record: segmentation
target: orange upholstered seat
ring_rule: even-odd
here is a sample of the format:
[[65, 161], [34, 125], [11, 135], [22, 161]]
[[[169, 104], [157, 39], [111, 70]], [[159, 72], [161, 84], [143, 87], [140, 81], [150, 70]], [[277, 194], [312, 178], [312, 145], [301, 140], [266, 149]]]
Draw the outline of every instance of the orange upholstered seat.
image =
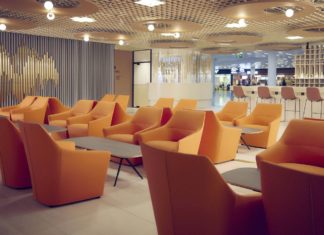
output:
[[129, 96], [127, 95], [117, 95], [117, 96], [114, 101], [119, 104], [120, 104], [121, 108], [124, 110], [126, 110], [127, 106], [128, 108]]
[[241, 128], [230, 127], [224, 126], [220, 121], [216, 115], [211, 111], [207, 111], [206, 113], [204, 127], [200, 145], [199, 150], [199, 154], [206, 156], [214, 163], [219, 163], [232, 160], [235, 158], [237, 150], [239, 145], [241, 132]]
[[307, 234], [319, 235], [324, 234], [324, 168], [314, 166], [292, 163], [272, 163], [265, 161], [261, 161], [260, 164], [261, 175], [262, 193], [268, 227], [270, 235], [288, 235], [292, 234], [309, 235]]
[[0, 143], [0, 165], [2, 176], [2, 180], [3, 184], [9, 187], [16, 188], [24, 188], [31, 187], [31, 181], [25, 151], [21, 137], [19, 131], [12, 122], [5, 118], [0, 118], [0, 132], [2, 137]]
[[142, 107], [138, 109], [138, 110], [130, 121], [125, 122], [114, 126], [109, 127], [104, 129], [104, 136], [107, 138], [134, 144], [138, 144], [137, 137], [138, 134], [158, 127], [160, 126], [162, 117], [163, 110], [159, 108], [151, 107]]
[[103, 137], [103, 129], [110, 126], [112, 121], [115, 104], [114, 102], [99, 101], [93, 110], [92, 110], [87, 114], [76, 116], [77, 117], [72, 117], [67, 120], [69, 137], [90, 136], [94, 136]]
[[264, 104], [258, 103], [255, 108], [249, 116], [239, 119], [235, 120], [235, 125], [242, 127], [248, 127], [262, 129], [263, 132], [255, 134], [245, 134], [244, 139], [248, 145], [254, 146], [256, 147], [267, 148], [275, 143], [277, 136], [279, 128], [282, 110], [281, 104]]
[[175, 112], [179, 110], [189, 109], [194, 110], [196, 109], [197, 105], [197, 100], [191, 99], [180, 99], [176, 105], [173, 109], [173, 112]]
[[103, 96], [100, 100], [100, 101], [113, 102], [115, 98], [115, 95], [113, 94], [107, 94]]
[[48, 117], [49, 124], [52, 125], [66, 127], [67, 125], [67, 120], [68, 118], [80, 115], [86, 114], [91, 111], [94, 105], [94, 101], [92, 100], [80, 100], [69, 110], [61, 113], [50, 115]]
[[216, 113], [216, 114], [220, 121], [224, 122], [227, 124], [233, 124], [236, 119], [242, 118], [246, 116], [247, 114], [248, 107], [248, 103], [246, 102], [242, 102], [228, 101], [221, 111]]
[[154, 107], [161, 108], [168, 108], [172, 109], [174, 100], [173, 98], [159, 98], [154, 105]]
[[73, 146], [65, 145], [63, 146], [56, 143], [40, 125], [31, 123], [20, 123], [22, 134], [27, 155], [28, 162], [31, 175], [34, 197], [39, 202], [49, 206], [55, 206], [93, 198], [100, 197], [103, 193], [105, 179], [110, 156], [108, 152], [74, 150]]
[[289, 122], [289, 123], [284, 133], [278, 142], [272, 146], [268, 149], [260, 153], [256, 157], [257, 162], [259, 166], [260, 160], [264, 160], [276, 163], [295, 163], [311, 165], [322, 167], [324, 167], [324, 122], [320, 121], [310, 120], [293, 120]]
[[242, 196], [233, 192], [223, 179], [214, 166], [206, 157], [165, 151], [153, 148], [144, 144], [141, 147], [144, 160], [144, 164], [150, 191], [158, 233], [160, 235], [190, 235], [202, 234], [207, 235], [211, 234], [220, 235], [262, 235], [267, 234], [264, 213], [261, 196], [258, 194], [247, 196]]
[[26, 96], [19, 104], [11, 106], [3, 107], [0, 108], [0, 115], [3, 116], [10, 117], [10, 111], [17, 109], [25, 108], [29, 106], [35, 101], [36, 97], [34, 96]]
[[138, 138], [139, 138], [140, 142], [146, 143], [151, 146], [158, 148], [172, 150], [178, 152], [186, 153], [197, 154], [201, 140], [204, 122], [205, 114], [203, 111], [185, 110], [179, 110], [172, 116], [168, 123], [163, 126], [147, 132], [140, 134]]
[[16, 121], [23, 121], [36, 122], [41, 124], [44, 123], [45, 119], [46, 112], [47, 110], [49, 97], [37, 97], [37, 99], [29, 106], [23, 108], [15, 109], [11, 111], [10, 112], [11, 120]]

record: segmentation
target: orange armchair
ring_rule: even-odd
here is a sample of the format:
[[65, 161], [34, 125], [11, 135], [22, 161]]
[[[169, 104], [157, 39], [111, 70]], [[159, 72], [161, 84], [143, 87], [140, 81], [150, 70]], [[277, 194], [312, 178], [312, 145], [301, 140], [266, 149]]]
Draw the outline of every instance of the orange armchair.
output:
[[119, 103], [123, 110], [126, 110], [127, 106], [128, 108], [129, 96], [127, 95], [117, 95], [116, 99], [114, 101], [117, 103]]
[[191, 99], [180, 99], [176, 105], [173, 109], [173, 111], [174, 113], [179, 110], [189, 109], [194, 110], [196, 109], [197, 105], [197, 100]]
[[279, 128], [281, 118], [282, 108], [281, 104], [264, 104], [259, 103], [252, 112], [249, 116], [239, 119], [235, 120], [235, 125], [242, 127], [256, 128], [264, 131], [257, 134], [245, 134], [244, 139], [248, 145], [263, 148], [267, 148], [274, 144], [276, 140]]
[[266, 150], [258, 154], [256, 157], [257, 164], [260, 165], [261, 160], [269, 161], [275, 163], [294, 163], [318, 166], [319, 167], [324, 167], [324, 122], [311, 120], [293, 120], [289, 122], [289, 123], [284, 133], [278, 142]]
[[92, 100], [80, 100], [69, 110], [61, 113], [50, 115], [48, 117], [49, 124], [52, 125], [66, 127], [67, 125], [67, 120], [68, 118], [80, 115], [86, 114], [91, 111], [94, 105], [94, 101]]
[[0, 132], [2, 136], [0, 143], [0, 165], [2, 176], [2, 180], [3, 184], [9, 187], [16, 188], [26, 188], [31, 187], [31, 182], [29, 170], [26, 156], [24, 147], [19, 131], [12, 122], [5, 118], [0, 118]]
[[111, 94], [107, 94], [101, 98], [100, 101], [113, 102], [115, 98], [115, 95]]
[[194, 154], [198, 154], [199, 147], [201, 140], [204, 122], [205, 114], [203, 111], [185, 110], [180, 110], [175, 113], [171, 118], [167, 124], [163, 126], [147, 132], [139, 134], [138, 138], [140, 143], [146, 143], [151, 146], [171, 151]]
[[103, 137], [103, 129], [110, 126], [112, 119], [115, 106], [114, 102], [99, 101], [93, 110], [87, 114], [69, 118], [67, 121], [68, 125], [68, 129], [69, 137], [92, 136]]
[[238, 119], [245, 117], [247, 114], [248, 107], [248, 103], [246, 102], [242, 102], [228, 101], [221, 111], [216, 113], [216, 114], [220, 121], [224, 124], [228, 124], [233, 125], [235, 120]]
[[291, 163], [281, 163], [279, 164], [262, 161], [260, 164], [261, 176], [262, 194], [268, 227], [270, 235], [297, 234], [303, 235], [310, 234], [324, 234], [324, 168], [322, 167]]
[[172, 109], [174, 100], [173, 98], [159, 98], [155, 104], [154, 103], [154, 107], [161, 108], [168, 108]]
[[22, 134], [27, 155], [28, 162], [31, 175], [34, 196], [37, 201], [48, 206], [56, 206], [83, 200], [100, 197], [103, 193], [105, 179], [110, 156], [109, 152], [74, 150], [69, 147], [63, 147], [55, 142], [40, 125], [32, 123], [20, 123]]
[[131, 120], [127, 122], [104, 129], [103, 132], [105, 137], [111, 139], [129, 143], [134, 144], [138, 144], [137, 136], [139, 134], [158, 127], [160, 126], [162, 117], [163, 110], [159, 108], [151, 107], [140, 107], [137, 111]]
[[207, 111], [206, 114], [204, 127], [198, 154], [206, 156], [210, 159], [212, 163], [219, 163], [232, 160], [236, 157], [236, 153], [239, 145], [241, 133], [241, 129], [233, 127], [229, 127], [222, 125], [220, 121], [216, 115], [211, 111]]
[[212, 164], [206, 157], [165, 151], [153, 148], [144, 144], [141, 146], [146, 174], [150, 191], [158, 233], [162, 235], [206, 234], [225, 235], [263, 235], [267, 234], [264, 211], [260, 194], [245, 196], [240, 195], [233, 192]]
[[29, 106], [24, 108], [16, 109], [10, 111], [11, 120], [16, 121], [23, 121], [34, 122], [38, 123], [43, 124], [45, 120], [46, 111], [47, 111], [49, 97], [37, 97], [37, 99]]
[[35, 101], [36, 97], [34, 96], [26, 96], [19, 104], [11, 106], [3, 107], [0, 108], [0, 115], [3, 116], [10, 117], [10, 111], [11, 111], [15, 109], [20, 109], [25, 108], [29, 106]]

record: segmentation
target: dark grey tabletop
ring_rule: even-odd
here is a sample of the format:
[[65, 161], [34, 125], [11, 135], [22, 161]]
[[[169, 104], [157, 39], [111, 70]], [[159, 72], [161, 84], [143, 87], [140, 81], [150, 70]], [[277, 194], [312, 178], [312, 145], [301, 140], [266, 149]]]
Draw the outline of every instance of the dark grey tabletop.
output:
[[108, 139], [99, 137], [79, 137], [75, 138], [70, 138], [65, 140], [69, 141], [73, 141], [75, 143], [77, 147], [86, 149], [91, 150], [107, 151], [111, 152], [112, 155], [121, 158], [132, 158], [141, 157], [142, 155], [141, 151], [140, 146], [132, 144], [122, 142]]
[[50, 133], [59, 132], [65, 132], [67, 129], [63, 127], [55, 126], [44, 124], [40, 125], [48, 132]]
[[231, 170], [222, 174], [223, 177], [226, 182], [231, 184], [237, 186], [253, 190], [259, 192], [261, 192], [261, 186], [260, 173], [258, 169], [256, 168], [240, 168], [232, 170]]
[[225, 124], [225, 126], [235, 128], [240, 128], [242, 132], [242, 134], [257, 134], [263, 132], [263, 130], [262, 129], [254, 128], [239, 126], [237, 126]]

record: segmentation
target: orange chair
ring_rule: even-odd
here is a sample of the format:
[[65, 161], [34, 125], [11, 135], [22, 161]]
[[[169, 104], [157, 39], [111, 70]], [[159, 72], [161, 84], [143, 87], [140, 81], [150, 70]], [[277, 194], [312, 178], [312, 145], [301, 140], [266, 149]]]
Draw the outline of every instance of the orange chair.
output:
[[324, 234], [324, 168], [320, 167], [291, 163], [283, 163], [277, 164], [263, 161], [260, 162], [261, 178], [263, 203], [265, 208], [266, 218], [270, 235], [297, 234], [303, 235], [314, 234]]
[[26, 188], [31, 187], [31, 182], [25, 151], [21, 137], [19, 131], [12, 122], [5, 118], [0, 118], [0, 132], [2, 136], [0, 143], [0, 165], [2, 176], [2, 180], [3, 184], [9, 187], [16, 188]]
[[107, 94], [101, 98], [100, 101], [113, 102], [115, 98], [115, 95], [111, 94]]
[[50, 125], [60, 126], [65, 127], [67, 126], [67, 119], [73, 117], [86, 114], [91, 111], [94, 105], [94, 101], [92, 100], [80, 100], [69, 110], [65, 112], [60, 113], [51, 115], [48, 116], [48, 120]]
[[0, 108], [0, 115], [3, 116], [10, 117], [10, 111], [17, 109], [20, 109], [25, 108], [29, 106], [35, 101], [36, 97], [34, 96], [26, 96], [19, 104], [11, 106], [3, 107]]
[[138, 109], [138, 110], [130, 121], [125, 122], [118, 125], [112, 126], [104, 129], [103, 132], [105, 137], [111, 139], [115, 140], [129, 143], [134, 144], [138, 144], [137, 136], [141, 133], [159, 127], [161, 122], [162, 116], [162, 109], [153, 107], [142, 107]]
[[173, 98], [159, 98], [154, 105], [154, 107], [161, 108], [168, 108], [172, 109], [174, 100]]
[[48, 106], [45, 117], [45, 123], [48, 123], [48, 116], [54, 114], [61, 113], [69, 110], [70, 109], [69, 107], [64, 105], [58, 98], [54, 97], [49, 97], [48, 104]]
[[216, 115], [223, 124], [232, 125], [233, 125], [235, 120], [241, 118], [245, 117], [247, 115], [248, 107], [248, 103], [246, 102], [242, 102], [228, 101], [221, 111], [216, 113]]
[[120, 124], [128, 121], [132, 119], [133, 116], [130, 115], [126, 113], [126, 111], [122, 108], [120, 104], [115, 102], [115, 107], [112, 120], [112, 126]]
[[128, 108], [129, 96], [127, 95], [117, 95], [117, 96], [114, 101], [117, 103], [119, 103], [123, 110], [126, 110], [127, 106]]
[[189, 109], [194, 110], [196, 109], [197, 105], [197, 100], [191, 99], [180, 99], [176, 105], [173, 109], [173, 113], [174, 113], [179, 110]]
[[21, 130], [27, 155], [27, 158], [31, 175], [34, 196], [37, 201], [48, 206], [56, 206], [88, 199], [100, 197], [103, 193], [105, 179], [110, 156], [108, 152], [74, 150], [69, 144], [63, 147], [55, 142], [40, 125], [32, 123], [20, 123]]
[[233, 235], [262, 235], [267, 234], [266, 225], [262, 201], [260, 194], [245, 196], [240, 195], [233, 192], [209, 160], [205, 157], [201, 156], [162, 151], [143, 144], [141, 147], [143, 155], [145, 169], [148, 181], [154, 212], [158, 233], [161, 235], [194, 235], [198, 234]]
[[258, 103], [255, 108], [249, 116], [239, 119], [235, 120], [235, 125], [242, 127], [261, 129], [263, 132], [255, 134], [245, 134], [243, 138], [248, 145], [263, 148], [267, 148], [272, 145], [276, 142], [277, 135], [279, 128], [281, 117], [282, 108], [281, 104], [264, 104]]
[[260, 153], [256, 156], [257, 164], [260, 165], [260, 161], [264, 160], [275, 163], [294, 163], [318, 166], [319, 167], [324, 167], [324, 122], [320, 121], [312, 120], [293, 120], [289, 122], [289, 123], [284, 133], [278, 142], [272, 146], [268, 149]]
[[185, 110], [180, 110], [175, 113], [171, 118], [168, 123], [163, 126], [147, 132], [140, 134], [138, 137], [140, 143], [146, 143], [151, 146], [171, 151], [194, 154], [198, 154], [199, 147], [201, 140], [204, 122], [205, 117], [205, 113], [203, 111]]
[[67, 120], [69, 137], [92, 136], [103, 137], [103, 129], [110, 126], [112, 119], [115, 106], [114, 102], [99, 101], [93, 110], [87, 114], [76, 116], [77, 117], [72, 117]]
[[219, 163], [232, 160], [236, 157], [236, 153], [240, 142], [241, 128], [229, 127], [222, 125], [220, 121], [216, 115], [211, 111], [207, 111], [205, 115], [205, 122], [204, 126], [201, 140], [198, 153], [201, 155], [206, 156], [210, 159], [212, 163]]
[[43, 124], [45, 120], [46, 111], [47, 111], [49, 97], [37, 97], [37, 98], [30, 106], [23, 108], [11, 110], [10, 113], [11, 120], [16, 121], [25, 121], [34, 122], [38, 123]]

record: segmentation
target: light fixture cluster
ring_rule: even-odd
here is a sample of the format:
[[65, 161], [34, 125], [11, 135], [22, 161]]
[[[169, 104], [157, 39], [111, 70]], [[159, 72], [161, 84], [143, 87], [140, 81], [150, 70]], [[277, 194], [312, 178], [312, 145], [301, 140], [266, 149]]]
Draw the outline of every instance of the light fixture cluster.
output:
[[49, 20], [53, 20], [55, 19], [55, 15], [53, 11], [54, 7], [54, 5], [52, 1], [45, 1], [44, 6], [44, 7], [48, 13], [47, 14], [47, 19]]
[[160, 0], [139, 0], [134, 2], [137, 4], [145, 6], [152, 7], [153, 7], [165, 4], [165, 2]]
[[247, 27], [247, 23], [246, 23], [245, 19], [241, 19], [236, 23], [230, 23], [226, 24], [226, 26], [224, 27], [231, 28], [243, 28]]
[[176, 33], [161, 33], [161, 36], [169, 37], [173, 37], [177, 39], [181, 37], [181, 34], [178, 32], [174, 32]]
[[0, 31], [5, 31], [7, 27], [6, 24], [2, 24], [4, 23], [0, 24]]

